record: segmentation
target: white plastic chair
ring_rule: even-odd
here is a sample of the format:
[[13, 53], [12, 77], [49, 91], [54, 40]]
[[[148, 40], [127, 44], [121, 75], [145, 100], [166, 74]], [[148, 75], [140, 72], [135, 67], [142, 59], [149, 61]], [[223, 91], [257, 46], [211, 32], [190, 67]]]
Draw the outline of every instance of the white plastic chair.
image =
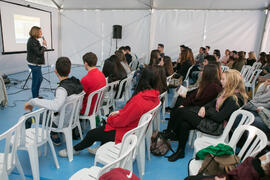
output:
[[245, 87], [247, 88], [251, 88], [252, 92], [252, 97], [254, 97], [255, 92], [255, 88], [256, 82], [259, 76], [262, 71], [261, 69], [255, 69], [254, 71], [253, 69], [251, 76], [250, 76], [246, 79], [245, 80]]
[[128, 167], [132, 167], [133, 159], [133, 155], [136, 148], [137, 142], [137, 136], [135, 135], [129, 135], [125, 140], [123, 143], [123, 150], [121, 153], [120, 157], [118, 158], [114, 161], [109, 164], [108, 164], [102, 168], [97, 166], [93, 166], [90, 168], [85, 168], [80, 170], [74, 174], [70, 177], [70, 180], [98, 180], [100, 176], [112, 169], [115, 168], [121, 168], [125, 169]]
[[191, 70], [194, 66], [193, 64], [188, 70], [186, 75], [185, 79], [184, 79], [182, 84], [186, 86], [184, 87], [187, 87], [188, 89], [189, 85], [189, 75]]
[[[73, 160], [73, 152], [72, 133], [72, 129], [75, 129], [73, 128], [78, 127], [79, 133], [82, 140], [82, 132], [79, 119], [80, 108], [82, 103], [83, 99], [85, 93], [83, 91], [83, 93], [76, 95], [75, 94], [70, 96], [69, 99], [64, 105], [61, 109], [59, 113], [59, 123], [57, 128], [52, 127], [52, 131], [54, 132], [63, 133], [65, 137], [66, 142], [66, 146], [68, 155], [68, 158], [70, 162]], [[69, 119], [64, 119], [66, 118], [66, 114], [69, 110], [70, 112], [70, 114]], [[66, 126], [65, 127], [64, 122], [68, 122], [68, 125]]]
[[[152, 115], [150, 114], [146, 114], [141, 117], [141, 118], [137, 127], [127, 132], [123, 137], [123, 142], [125, 142], [125, 139], [131, 135], [132, 134], [136, 135], [137, 137], [137, 152], [138, 153], [134, 154], [134, 159], [136, 156], [137, 164], [140, 176], [142, 177], [144, 173], [145, 159], [145, 138], [146, 130], [148, 126], [152, 119]], [[99, 163], [103, 164], [104, 165], [108, 164], [114, 161], [118, 158], [119, 158], [123, 150], [123, 143], [120, 143], [116, 144], [113, 142], [108, 142], [103, 145], [97, 150], [95, 158], [94, 165], [95, 166]]]
[[[8, 180], [8, 176], [13, 170], [16, 167], [20, 174], [21, 178], [21, 179], [25, 180], [24, 174], [19, 160], [17, 154], [17, 147], [19, 139], [20, 133], [20, 128], [21, 130], [23, 123], [23, 119], [26, 117], [21, 117], [21, 118], [18, 123], [8, 130], [2, 134], [0, 136], [0, 141], [1, 141], [5, 142], [4, 151], [0, 153], [0, 179], [3, 180]], [[11, 141], [12, 137], [13, 139], [13, 144]]]
[[241, 70], [241, 72], [240, 72], [244, 80], [248, 77], [251, 71], [249, 71], [253, 68], [249, 65], [244, 65]]
[[[43, 108], [36, 111], [27, 114], [22, 118], [18, 121], [24, 125], [26, 120], [31, 118], [34, 123], [33, 123], [31, 128], [25, 130], [25, 126], [22, 126], [20, 134], [20, 141], [19, 143], [18, 150], [24, 150], [28, 152], [29, 158], [30, 160], [33, 177], [34, 180], [38, 180], [40, 179], [39, 168], [38, 152], [38, 148], [44, 145], [45, 145], [45, 155], [47, 152], [47, 143], [49, 143], [53, 157], [55, 162], [56, 168], [59, 168], [59, 164], [56, 155], [54, 147], [50, 136], [50, 132], [52, 124], [52, 111], [49, 111]], [[16, 139], [14, 142], [15, 143]]]
[[[230, 146], [235, 150], [236, 150], [236, 146], [238, 142], [242, 136], [244, 132], [248, 131], [248, 136], [243, 146], [239, 152], [235, 154], [239, 157], [241, 161], [244, 161], [247, 157], [251, 156], [253, 157], [257, 155], [267, 144], [267, 136], [259, 129], [253, 126], [247, 125], [240, 125], [242, 126], [238, 126], [234, 132], [230, 141], [228, 144]], [[198, 160], [192, 159], [189, 163], [189, 175], [196, 175], [198, 172], [201, 166], [203, 161], [202, 160]]]
[[132, 81], [135, 71], [131, 72], [127, 77], [127, 78], [121, 80], [119, 86], [117, 94], [115, 100], [118, 101], [128, 101], [131, 96], [130, 90], [131, 90]]
[[200, 134], [200, 137], [197, 137], [197, 138], [194, 143], [194, 156], [198, 151], [211, 145], [215, 145], [214, 146], [220, 143], [228, 143], [229, 141], [229, 133], [231, 129], [234, 124], [235, 120], [241, 116], [241, 120], [239, 122], [238, 126], [243, 125], [249, 125], [253, 123], [255, 118], [253, 114], [251, 112], [244, 110], [238, 110], [234, 112], [233, 112], [221, 136], [214, 136], [203, 133]]
[[[100, 109], [102, 102], [103, 104], [104, 91], [106, 90], [106, 86], [104, 86], [104, 87], [97, 90], [89, 94], [85, 111], [85, 113], [78, 118], [85, 120], [89, 120], [91, 129], [97, 128], [96, 127], [96, 117], [97, 115], [101, 115]], [[89, 115], [91, 109], [91, 105], [94, 97], [96, 97], [96, 99], [93, 110], [92, 114]]]
[[221, 66], [222, 72], [224, 72], [230, 69], [229, 68], [228, 66], [227, 66]]
[[103, 111], [104, 115], [106, 115], [110, 113], [110, 107], [113, 107], [113, 111], [115, 108], [114, 98], [116, 93], [115, 87], [119, 85], [119, 81], [115, 81], [113, 82], [112, 82], [108, 84], [107, 84], [105, 92], [104, 91], [103, 104], [102, 103], [101, 108]]
[[169, 86], [171, 80], [175, 74], [174, 72], [173, 74], [169, 76], [166, 78], [167, 86]]
[[163, 93], [159, 96], [160, 102], [162, 102], [160, 109], [160, 110], [159, 114], [158, 112], [157, 115], [153, 122], [153, 129], [156, 130], [160, 131], [160, 122], [161, 124], [160, 119], [161, 121], [160, 115], [162, 112], [163, 119], [165, 116], [165, 109], [167, 105], [166, 106], [167, 94], [168, 94], [166, 90], [164, 93]]
[[252, 66], [253, 69], [259, 69], [262, 65], [262, 63], [260, 62], [255, 62]]

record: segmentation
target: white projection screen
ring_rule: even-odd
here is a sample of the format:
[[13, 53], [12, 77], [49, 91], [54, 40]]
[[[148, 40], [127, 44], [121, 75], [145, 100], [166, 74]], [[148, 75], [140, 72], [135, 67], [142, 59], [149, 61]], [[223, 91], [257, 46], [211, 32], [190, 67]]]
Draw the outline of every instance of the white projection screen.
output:
[[29, 37], [29, 32], [32, 26], [37, 26], [41, 27], [43, 35], [47, 42], [47, 50], [53, 50], [52, 41], [52, 35], [51, 12], [18, 4], [8, 2], [4, 1], [0, 1], [1, 5], [1, 30], [2, 36], [3, 50], [2, 54], [22, 53], [26, 53], [26, 47], [27, 41]]

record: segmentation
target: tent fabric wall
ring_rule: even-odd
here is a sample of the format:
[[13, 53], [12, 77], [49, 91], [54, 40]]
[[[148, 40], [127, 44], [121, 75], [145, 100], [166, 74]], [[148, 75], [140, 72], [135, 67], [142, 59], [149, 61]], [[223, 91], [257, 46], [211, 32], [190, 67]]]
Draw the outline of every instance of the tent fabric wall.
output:
[[220, 49], [223, 55], [226, 48], [233, 50], [256, 51], [258, 53], [264, 21], [265, 15], [263, 11], [221, 11], [199, 10], [153, 10], [153, 24], [154, 33], [150, 48], [156, 48], [158, 43], [163, 43], [165, 46], [165, 53], [170, 56], [175, 60], [178, 56], [179, 52], [179, 45], [184, 44], [192, 48], [195, 55], [197, 54], [200, 46], [210, 45], [212, 47], [211, 54], [213, 49]]
[[270, 51], [270, 11], [268, 10], [267, 18], [265, 22], [265, 27], [264, 31], [265, 30], [264, 34], [261, 48], [261, 52], [264, 52], [262, 51], [269, 53]]
[[103, 61], [109, 57], [110, 55], [114, 53], [116, 47], [114, 38], [112, 41], [112, 26], [116, 24], [122, 25], [122, 39], [118, 39], [118, 47], [124, 45], [128, 45], [131, 47], [131, 51], [135, 53], [140, 57], [148, 53], [149, 35], [150, 11], [146, 10], [111, 10], [107, 11], [93, 10], [89, 10], [85, 11], [81, 10], [69, 10], [61, 12], [62, 40], [62, 50], [63, 56], [69, 56], [73, 64], [82, 64], [82, 56], [87, 52], [93, 51], [98, 57], [98, 65], [102, 65]]
[[[23, 54], [12, 54], [4, 55], [0, 54], [0, 72], [4, 73], [9, 74], [20, 72], [28, 69], [27, 64], [26, 57], [26, 53], [21, 53]], [[59, 13], [58, 9], [40, 5], [28, 3], [29, 4], [33, 7], [34, 7], [46, 10], [52, 12], [52, 34], [53, 48], [56, 50], [48, 52], [48, 59], [47, 56], [47, 52], [46, 55], [46, 65], [47, 63], [47, 58], [49, 63], [49, 64], [53, 64], [56, 60], [59, 55], [58, 53], [59, 39], [59, 21], [58, 16], [59, 18]], [[13, 2], [25, 5], [25, 2], [21, 0], [20, 1], [16, 0], [17, 1], [14, 0]], [[2, 53], [2, 43], [0, 43], [0, 50]], [[2, 41], [2, 37], [0, 35], [0, 41]], [[1, 3], [3, 3], [4, 2], [0, 2], [0, 9], [1, 7]]]

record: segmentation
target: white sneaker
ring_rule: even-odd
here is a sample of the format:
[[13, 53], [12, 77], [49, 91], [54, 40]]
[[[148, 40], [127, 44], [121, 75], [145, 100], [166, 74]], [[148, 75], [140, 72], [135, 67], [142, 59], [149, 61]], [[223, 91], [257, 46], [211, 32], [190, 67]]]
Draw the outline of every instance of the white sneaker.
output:
[[89, 153], [95, 155], [96, 153], [96, 152], [100, 146], [96, 146], [98, 147], [90, 148], [89, 146], [88, 151]]
[[[68, 157], [68, 154], [66, 149], [62, 149], [64, 150], [60, 150], [58, 153], [60, 157]], [[81, 152], [78, 151], [75, 151], [73, 148], [73, 155], [77, 155]]]

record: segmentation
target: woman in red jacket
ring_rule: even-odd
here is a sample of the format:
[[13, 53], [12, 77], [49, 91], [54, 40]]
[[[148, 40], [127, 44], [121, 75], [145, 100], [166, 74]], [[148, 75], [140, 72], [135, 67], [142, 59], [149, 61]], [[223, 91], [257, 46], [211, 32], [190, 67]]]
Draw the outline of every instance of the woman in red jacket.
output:
[[[101, 145], [107, 142], [111, 141], [115, 141], [115, 143], [120, 143], [125, 133], [132, 129], [136, 128], [142, 115], [155, 107], [159, 104], [159, 92], [157, 89], [158, 79], [158, 74], [154, 73], [151, 66], [144, 69], [144, 70], [139, 81], [138, 85], [131, 98], [121, 110], [117, 111], [111, 113], [107, 119], [107, 124], [96, 128], [89, 131], [82, 141], [73, 147], [73, 155], [79, 154], [79, 150], [80, 151], [90, 146], [97, 141], [101, 142]], [[66, 149], [59, 151], [59, 155], [62, 157], [67, 157], [67, 153]]]

